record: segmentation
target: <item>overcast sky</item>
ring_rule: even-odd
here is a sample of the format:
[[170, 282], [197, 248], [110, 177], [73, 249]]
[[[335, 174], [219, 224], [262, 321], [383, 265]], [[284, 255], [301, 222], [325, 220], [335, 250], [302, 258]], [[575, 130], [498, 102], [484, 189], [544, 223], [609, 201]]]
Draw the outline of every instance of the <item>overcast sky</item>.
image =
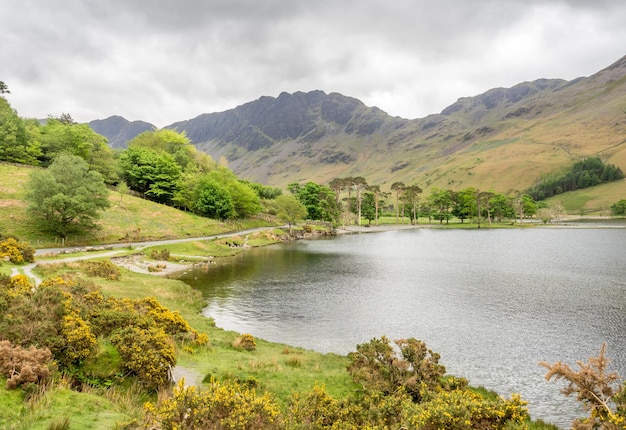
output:
[[460, 97], [477, 95], [493, 87], [507, 87], [544, 77], [569, 79], [591, 75], [626, 55], [626, 0], [176, 0], [2, 0], [0, 7], [0, 76], [12, 93], [5, 96], [21, 117], [44, 117], [68, 112], [80, 123], [120, 114], [129, 120], [144, 120], [161, 127], [205, 113], [223, 111], [264, 96], [277, 96], [282, 92], [321, 90], [349, 95], [398, 117], [416, 118], [439, 112]]

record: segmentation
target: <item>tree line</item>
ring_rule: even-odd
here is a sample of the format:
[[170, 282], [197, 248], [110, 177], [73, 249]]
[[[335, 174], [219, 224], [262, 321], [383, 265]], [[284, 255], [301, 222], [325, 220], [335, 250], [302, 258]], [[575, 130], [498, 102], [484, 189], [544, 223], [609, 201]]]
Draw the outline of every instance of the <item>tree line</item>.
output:
[[536, 200], [542, 200], [565, 192], [572, 191], [622, 179], [624, 178], [624, 174], [620, 168], [612, 164], [606, 164], [596, 157], [590, 157], [575, 163], [568, 172], [558, 176], [549, 177], [542, 180], [527, 190], [527, 193]]
[[450, 219], [456, 218], [463, 222], [470, 220], [477, 222], [479, 226], [481, 222], [501, 222], [506, 219], [524, 219], [535, 215], [541, 207], [530, 195], [519, 191], [506, 195], [492, 191], [483, 191], [471, 186], [458, 191], [433, 187], [426, 196], [417, 184], [407, 185], [402, 182], [394, 182], [388, 191], [383, 191], [380, 185], [369, 185], [364, 177], [334, 178], [326, 185], [309, 182], [304, 184], [294, 183], [289, 184], [287, 189], [306, 207], [308, 219], [325, 221], [337, 224], [354, 224], [361, 225], [363, 218], [371, 225], [373, 221], [378, 226], [380, 216], [395, 217], [397, 223], [405, 223], [418, 224], [420, 218], [428, 218], [428, 222], [436, 221], [448, 223]]

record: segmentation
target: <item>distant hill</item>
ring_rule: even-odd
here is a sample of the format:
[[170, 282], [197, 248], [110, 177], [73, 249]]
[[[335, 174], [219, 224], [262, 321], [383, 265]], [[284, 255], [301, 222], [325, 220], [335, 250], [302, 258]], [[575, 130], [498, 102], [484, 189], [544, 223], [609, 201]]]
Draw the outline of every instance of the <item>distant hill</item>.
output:
[[225, 156], [234, 172], [245, 178], [273, 185], [283, 186], [290, 182], [310, 180], [325, 183], [335, 177], [364, 176], [369, 182], [388, 186], [395, 181], [456, 189], [472, 186], [504, 192], [527, 188], [543, 175], [562, 170], [582, 158], [593, 155], [626, 170], [626, 56], [615, 63], [591, 76], [568, 81], [557, 79], [542, 79], [522, 83], [510, 88], [495, 88], [477, 96], [460, 98], [440, 113], [417, 119], [394, 118], [378, 108], [366, 106], [359, 100], [336, 93], [327, 94], [322, 91], [283, 93], [276, 97], [264, 97], [223, 112], [203, 114], [190, 120], [175, 123], [165, 127], [185, 132], [195, 145], [215, 158]]
[[88, 124], [92, 130], [108, 139], [109, 145], [113, 148], [123, 148], [127, 147], [127, 143], [139, 134], [157, 128], [153, 125], [143, 121], [130, 121], [120, 116], [112, 116], [105, 119], [92, 121]]

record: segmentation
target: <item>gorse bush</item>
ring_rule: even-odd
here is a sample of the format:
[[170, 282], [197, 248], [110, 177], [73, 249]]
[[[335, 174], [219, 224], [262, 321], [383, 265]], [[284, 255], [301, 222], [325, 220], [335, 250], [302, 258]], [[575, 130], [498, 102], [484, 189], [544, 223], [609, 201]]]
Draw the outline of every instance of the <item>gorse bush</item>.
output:
[[[34, 345], [48, 349], [62, 371], [67, 371], [83, 380], [89, 380], [89, 375], [81, 375], [80, 369], [83, 362], [93, 359], [97, 353], [97, 337], [108, 339], [122, 358], [118, 364], [120, 374], [134, 377], [151, 390], [167, 383], [171, 367], [175, 365], [175, 335], [190, 342], [193, 347], [209, 344], [208, 336], [194, 331], [178, 312], [172, 312], [151, 297], [139, 300], [104, 297], [96, 286], [59, 277], [47, 279], [36, 289], [32, 288], [26, 277], [21, 275], [12, 278], [4, 277], [0, 279], [0, 338], [9, 341], [14, 345], [25, 348]], [[108, 265], [98, 263], [90, 266], [98, 271], [103, 268], [107, 270]], [[22, 379], [32, 379], [27, 368]]]
[[426, 430], [448, 429], [454, 430], [489, 429], [503, 429], [507, 423], [521, 423], [528, 418], [526, 403], [522, 401], [518, 395], [513, 395], [510, 400], [499, 399], [495, 400], [488, 400], [477, 394], [467, 390], [455, 390], [453, 391], [445, 391], [438, 393], [428, 401], [407, 407], [403, 412], [410, 427]]
[[165, 332], [160, 327], [153, 327], [146, 329], [138, 327], [129, 327], [115, 331], [111, 337], [111, 341], [121, 356], [124, 369], [137, 376], [142, 383], [151, 388], [156, 388], [168, 382], [170, 370], [176, 363], [174, 346]]
[[105, 279], [114, 280], [119, 280], [121, 277], [121, 271], [119, 267], [114, 264], [109, 260], [102, 261], [98, 261], [88, 262], [83, 263], [83, 269], [87, 275], [94, 277], [100, 277]]
[[445, 367], [439, 364], [439, 355], [426, 348], [424, 342], [411, 338], [394, 341], [399, 350], [399, 354], [393, 347], [389, 339], [384, 336], [379, 339], [373, 339], [368, 343], [357, 345], [357, 350], [349, 354], [350, 363], [348, 371], [355, 382], [361, 385], [367, 390], [380, 391], [386, 394], [392, 394], [402, 387], [418, 403], [430, 392], [441, 389], [442, 378], [445, 373]]
[[242, 349], [248, 351], [254, 351], [256, 348], [256, 343], [254, 337], [250, 334], [242, 334], [237, 337], [233, 343], [233, 347], [236, 349]]
[[35, 250], [28, 243], [19, 241], [18, 239], [12, 237], [4, 238], [0, 237], [0, 259], [8, 257], [10, 261], [15, 264], [21, 264], [27, 262], [34, 262], [34, 254]]
[[200, 391], [193, 387], [185, 387], [182, 380], [174, 390], [171, 397], [162, 401], [157, 404], [147, 403], [145, 407], [146, 411], [146, 423], [149, 428], [160, 428], [164, 430], [220, 429], [246, 430], [282, 428], [280, 424], [280, 411], [278, 406], [267, 393], [259, 395], [252, 389], [240, 385], [235, 382], [220, 382], [212, 380], [206, 390]]

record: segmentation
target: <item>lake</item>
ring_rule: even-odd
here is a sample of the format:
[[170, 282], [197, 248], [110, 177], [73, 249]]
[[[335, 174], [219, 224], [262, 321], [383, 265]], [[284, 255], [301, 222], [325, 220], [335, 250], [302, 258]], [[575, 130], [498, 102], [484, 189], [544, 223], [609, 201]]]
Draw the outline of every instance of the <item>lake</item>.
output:
[[626, 378], [626, 229], [555, 228], [487, 229], [476, 230], [424, 228], [376, 233], [344, 235], [333, 239], [304, 241], [253, 249], [214, 265], [185, 274], [181, 278], [203, 292], [208, 301], [204, 314], [213, 318], [219, 327], [274, 341], [324, 352], [347, 354], [359, 344], [384, 335], [392, 339], [415, 337], [440, 354], [448, 373], [466, 377], [474, 385], [482, 385], [504, 396], [519, 392], [528, 402], [531, 415], [567, 429], [575, 417], [584, 414], [573, 401], [560, 394], [563, 383], [545, 382], [545, 368], [536, 365], [540, 361], [564, 361], [575, 367], [575, 362], [597, 354], [602, 342], [608, 342], [607, 354], [614, 369]]

